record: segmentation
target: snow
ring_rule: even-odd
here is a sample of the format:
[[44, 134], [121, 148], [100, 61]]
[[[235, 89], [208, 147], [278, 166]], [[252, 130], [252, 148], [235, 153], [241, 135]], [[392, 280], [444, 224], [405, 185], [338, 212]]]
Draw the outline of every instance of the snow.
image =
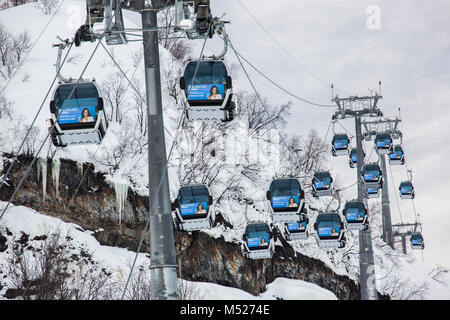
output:
[[[101, 265], [108, 268], [113, 271], [114, 276], [118, 281], [123, 280], [124, 275], [128, 275], [130, 269], [131, 263], [135, 257], [135, 253], [126, 249], [101, 245], [91, 234], [92, 232], [83, 230], [80, 226], [71, 223], [67, 223], [57, 218], [42, 215], [32, 209], [21, 206], [15, 206], [11, 205], [6, 212], [0, 224], [1, 233], [5, 234], [4, 229], [8, 228], [13, 234], [16, 237], [20, 236], [21, 232], [28, 234], [30, 239], [44, 235], [59, 234], [65, 237], [69, 236], [73, 238], [73, 243], [79, 247], [84, 248], [88, 251], [93, 253], [94, 259], [100, 262]], [[0, 254], [0, 266], [5, 264], [9, 251], [8, 250]], [[140, 253], [137, 261], [137, 265], [144, 264], [147, 259], [144, 254]], [[0, 208], [4, 208], [6, 202], [0, 202]]]
[[[123, 284], [130, 270], [130, 263], [135, 258], [135, 253], [126, 249], [101, 245], [92, 235], [92, 231], [84, 230], [78, 225], [65, 222], [57, 218], [46, 216], [26, 207], [10, 205], [0, 225], [0, 230], [3, 235], [6, 227], [17, 237], [22, 232], [28, 234], [30, 239], [41, 236], [56, 233], [72, 237], [74, 243], [93, 253], [94, 260], [99, 261], [101, 265], [113, 271], [114, 277]], [[294, 300], [303, 299], [316, 299], [325, 300], [336, 299], [333, 293], [316, 285], [299, 280], [292, 280], [278, 277], [274, 282], [268, 285], [265, 292], [256, 297], [242, 290], [219, 285], [213, 283], [184, 281], [195, 288], [195, 294], [191, 299], [228, 300], [248, 300], [259, 299], [268, 300], [277, 298]], [[145, 265], [148, 260], [145, 254], [139, 253], [136, 266]], [[0, 254], [0, 269], [6, 262], [10, 249]], [[0, 202], [0, 209], [5, 206], [6, 202]]]
[[246, 292], [239, 289], [206, 282], [193, 282], [187, 281], [194, 289], [196, 299], [215, 300], [299, 300], [337, 300], [337, 297], [333, 293], [314, 284], [299, 280], [283, 278], [276, 278], [274, 281], [266, 286], [266, 291], [257, 296], [254, 296]]
[[450, 274], [445, 269], [423, 263], [408, 255], [403, 255], [400, 251], [395, 251], [384, 243], [381, 239], [375, 239], [373, 247], [374, 248], [375, 260], [377, 288], [384, 293], [391, 295], [393, 299], [399, 300], [408, 299], [446, 300], [450, 299]]
[[267, 290], [261, 294], [261, 298], [267, 300], [273, 299], [296, 300], [337, 300], [337, 297], [333, 293], [318, 286], [317, 285], [300, 280], [295, 280], [283, 278], [278, 278], [273, 282], [266, 286]]
[[236, 288], [228, 287], [216, 284], [204, 282], [189, 282], [194, 284], [197, 290], [196, 299], [215, 300], [254, 300], [257, 298], [252, 295], [242, 290]]

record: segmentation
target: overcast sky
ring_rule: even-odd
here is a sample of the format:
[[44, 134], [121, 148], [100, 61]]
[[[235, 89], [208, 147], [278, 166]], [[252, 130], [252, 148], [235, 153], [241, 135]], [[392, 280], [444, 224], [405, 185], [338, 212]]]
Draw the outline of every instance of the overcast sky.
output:
[[[449, 215], [450, 199], [450, 161], [449, 129], [450, 119], [450, 66], [448, 58], [450, 46], [450, 2], [446, 0], [399, 0], [393, 1], [337, 0], [241, 0], [270, 35], [266, 33], [245, 10], [237, 0], [211, 0], [213, 15], [227, 14], [225, 18], [232, 21], [227, 30], [236, 49], [252, 63], [285, 88], [304, 98], [320, 103], [330, 104], [331, 94], [330, 84], [333, 83], [340, 96], [370, 94], [370, 90], [378, 89], [378, 80], [383, 82], [381, 107], [385, 115], [395, 117], [400, 106], [402, 122], [399, 129], [403, 132], [407, 164], [413, 171], [416, 194], [415, 203], [423, 224], [426, 247], [424, 254], [425, 261], [450, 266], [450, 219]], [[292, 116], [285, 130], [292, 133], [304, 134], [315, 128], [323, 138], [334, 109], [315, 107], [293, 99], [275, 88], [251, 71], [258, 89], [272, 104], [293, 101]], [[415, 221], [411, 200], [400, 200], [401, 219], [395, 196], [399, 182], [406, 179], [405, 167], [398, 166], [392, 168], [395, 184], [390, 179], [392, 223]], [[348, 167], [346, 158], [334, 158], [331, 163], [334, 173], [350, 184], [354, 182], [356, 172]], [[341, 121], [346, 128], [354, 133], [354, 121], [350, 119]], [[207, 45], [210, 50], [220, 50], [220, 43], [212, 41]], [[242, 76], [237, 83], [247, 90], [252, 89]], [[345, 196], [350, 197], [356, 196], [356, 189], [349, 189]], [[233, 52], [229, 51], [227, 58], [234, 63]], [[366, 154], [370, 153], [371, 144], [365, 144]], [[370, 161], [375, 161], [377, 156], [373, 153]], [[379, 9], [379, 22], [374, 6]], [[281, 45], [282, 50], [271, 37]]]

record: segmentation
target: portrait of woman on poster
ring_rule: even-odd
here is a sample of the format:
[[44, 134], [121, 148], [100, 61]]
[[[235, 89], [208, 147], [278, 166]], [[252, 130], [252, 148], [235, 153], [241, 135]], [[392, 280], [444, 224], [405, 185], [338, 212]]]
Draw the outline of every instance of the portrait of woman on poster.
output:
[[194, 212], [197, 214], [205, 214], [207, 213], [202, 204], [199, 204], [196, 211]]
[[287, 206], [290, 207], [296, 207], [298, 206], [293, 197], [292, 196], [289, 200], [289, 202]]

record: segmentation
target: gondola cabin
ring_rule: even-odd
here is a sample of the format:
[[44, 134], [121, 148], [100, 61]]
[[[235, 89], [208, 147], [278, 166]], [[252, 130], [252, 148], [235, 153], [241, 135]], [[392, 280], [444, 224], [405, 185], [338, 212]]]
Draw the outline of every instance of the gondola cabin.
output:
[[104, 112], [103, 105], [103, 100], [100, 95], [100, 91], [98, 86], [94, 81], [88, 82], [70, 83], [59, 84], [55, 90], [50, 105], [51, 119], [47, 119], [47, 124], [52, 141], [55, 146], [60, 147], [75, 145], [100, 144], [106, 133], [108, 125]]
[[405, 181], [401, 182], [399, 187], [400, 195], [401, 199], [414, 199], [415, 197], [415, 193], [413, 185], [411, 181]]
[[306, 218], [305, 219], [294, 222], [285, 223], [284, 232], [285, 236], [288, 241], [303, 240], [307, 239], [308, 237], [308, 228], [309, 220], [310, 219]]
[[190, 61], [185, 64], [183, 76], [180, 79], [180, 88], [182, 89], [184, 101], [186, 102], [186, 115], [188, 120], [193, 121], [219, 121], [224, 122], [233, 120], [234, 116], [237, 111], [237, 106], [236, 97], [233, 93], [232, 80], [230, 76], [226, 64], [221, 60], [202, 60], [198, 61]]
[[307, 211], [305, 210], [304, 203], [305, 196], [304, 191], [301, 187], [299, 179], [293, 178], [279, 178], [272, 181], [266, 195], [267, 201], [269, 199], [272, 218], [274, 223], [282, 223], [298, 221], [300, 213]]
[[393, 150], [389, 155], [389, 163], [392, 165], [404, 165], [405, 161], [404, 157], [404, 153], [402, 148], [400, 145], [396, 145]]
[[331, 196], [332, 194], [332, 189], [333, 179], [328, 171], [324, 171], [322, 172], [316, 172], [313, 177], [312, 182], [313, 196], [316, 197]]
[[212, 197], [209, 188], [205, 185], [201, 184], [199, 185], [190, 185], [182, 186], [179, 191], [178, 196], [172, 204], [172, 207], [174, 222], [178, 230], [183, 231], [198, 231], [212, 228], [215, 223], [215, 214]]
[[271, 229], [268, 224], [264, 223], [255, 223], [247, 225], [243, 238], [242, 252], [244, 257], [248, 259], [268, 259], [272, 258], [274, 251], [274, 238], [273, 233]]
[[375, 136], [375, 147], [378, 153], [382, 155], [390, 154], [393, 150], [393, 140], [390, 134], [388, 133], [380, 133]]
[[422, 236], [420, 232], [416, 232], [412, 234], [410, 238], [411, 248], [415, 250], [423, 250], [424, 248], [424, 241]]
[[346, 221], [348, 230], [365, 230], [367, 227], [368, 211], [363, 201], [353, 200], [355, 201], [350, 201], [345, 204], [343, 211], [343, 215]]
[[317, 240], [320, 248], [343, 248], [345, 245], [345, 239], [344, 224], [339, 214], [337, 213], [320, 213], [317, 217], [316, 221], [314, 224], [314, 229], [316, 230]]
[[349, 151], [350, 141], [349, 137], [345, 134], [338, 134], [334, 136], [332, 140], [332, 152], [333, 156], [335, 156], [348, 155]]
[[356, 148], [352, 148], [349, 155], [349, 165], [352, 169], [353, 168], [357, 165], [357, 150]]

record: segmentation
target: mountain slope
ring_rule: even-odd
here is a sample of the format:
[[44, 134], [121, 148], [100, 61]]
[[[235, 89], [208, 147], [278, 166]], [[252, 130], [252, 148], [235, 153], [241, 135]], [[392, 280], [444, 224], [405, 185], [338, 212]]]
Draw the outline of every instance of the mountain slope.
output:
[[[82, 222], [96, 230], [103, 223], [115, 232], [118, 239], [127, 239], [121, 243], [115, 241], [116, 246], [131, 247], [139, 237], [145, 220], [146, 204], [145, 197], [148, 193], [147, 153], [144, 141], [148, 138], [136, 127], [138, 112], [133, 93], [103, 48], [99, 47], [84, 77], [93, 78], [105, 88], [118, 82], [128, 88], [121, 98], [121, 121], [112, 121], [107, 134], [101, 146], [79, 146], [57, 151], [53, 160], [68, 159], [79, 164], [92, 163], [96, 174], [107, 179], [100, 182], [89, 174], [76, 198], [80, 213], [84, 211], [90, 220]], [[277, 169], [270, 163], [257, 162], [250, 170], [241, 164], [227, 163], [215, 169], [219, 157], [210, 156], [204, 162], [211, 161], [190, 175], [188, 180], [209, 183], [214, 195], [221, 198], [216, 207], [223, 220], [214, 228], [198, 234], [181, 236], [184, 240], [200, 239], [197, 245], [219, 242], [236, 254], [247, 222], [261, 220], [271, 222], [264, 199], [266, 190]], [[84, 1], [67, 0], [6, 90], [4, 95], [13, 103], [14, 119], [0, 118], [0, 169], [4, 170], [9, 162], [8, 154], [16, 151], [55, 74], [56, 49], [51, 48], [57, 34], [63, 38], [70, 38], [82, 22], [84, 14]], [[326, 251], [318, 249], [315, 238], [289, 245], [281, 240], [277, 241], [276, 263], [248, 263], [248, 272], [266, 270], [266, 265], [274, 267], [267, 279], [275, 280], [274, 290], [269, 284], [268, 293], [260, 295], [263, 299], [272, 296], [300, 298], [310, 289], [307, 284], [292, 281], [276, 280], [288, 274], [320, 283], [323, 276], [311, 272], [316, 267], [326, 272], [348, 284], [346, 298], [352, 296], [358, 281], [358, 234], [348, 233], [348, 245], [345, 249]], [[374, 239], [374, 244], [378, 291], [397, 299], [409, 298], [450, 299], [449, 275], [426, 265], [387, 247], [378, 239]], [[241, 146], [247, 145], [243, 139], [248, 132], [241, 118], [232, 124], [216, 125], [185, 124], [175, 146], [169, 167], [170, 190], [173, 198], [191, 167], [192, 154], [209, 142], [212, 149], [204, 149], [221, 155], [225, 151], [218, 138], [225, 135]], [[79, 179], [76, 164], [61, 169], [61, 194], [59, 198], [50, 193], [56, 190], [55, 180], [49, 185], [47, 200], [41, 200], [44, 195], [38, 188], [36, 167], [14, 203], [24, 204], [48, 215], [58, 215], [67, 220], [75, 219], [73, 208], [61, 213], [60, 201], [70, 201], [69, 191], [76, 189]], [[169, 151], [178, 131], [177, 125], [183, 109], [171, 96], [171, 84], [176, 83], [182, 65], [172, 57], [168, 51], [161, 47], [164, 119], [167, 130], [166, 146]], [[0, 21], [16, 34], [27, 30], [34, 41], [50, 18], [44, 15], [31, 4], [0, 11]], [[108, 47], [129, 77], [136, 71], [134, 79], [143, 85], [143, 64], [138, 58], [142, 51], [142, 43], [132, 42], [126, 46]], [[79, 242], [101, 253], [100, 257], [111, 267], [126, 270], [125, 261], [132, 259], [133, 253], [120, 248], [104, 248], [83, 233], [79, 237]], [[65, 76], [78, 77], [84, 65], [95, 48], [96, 43], [84, 43], [81, 47], [72, 49], [70, 62], [65, 65], [62, 72]], [[28, 147], [28, 152], [34, 155], [46, 133], [45, 119], [49, 118], [48, 104], [51, 99], [46, 99], [43, 110], [37, 119], [36, 132]], [[23, 221], [34, 220], [35, 216], [20, 218], [20, 210], [14, 207], [8, 212], [9, 220], [4, 226], [19, 232], [26, 230], [35, 236], [40, 236]], [[189, 254], [196, 254], [194, 249], [183, 255], [185, 267], [191, 268], [189, 275], [199, 281], [207, 280], [207, 276], [195, 274], [197, 260], [189, 259]], [[117, 197], [126, 199], [124, 209], [119, 212], [112, 188], [107, 187], [107, 183], [113, 185], [124, 184], [125, 193]], [[13, 170], [14, 177], [7, 182], [15, 187], [28, 161], [23, 158], [23, 163], [15, 166], [23, 170]], [[323, 208], [328, 204], [307, 194], [307, 201], [313, 208]], [[257, 294], [270, 281], [246, 286], [247, 291]], [[127, 27], [137, 27], [135, 14], [127, 13], [124, 20]], [[47, 158], [55, 150], [47, 143], [39, 157]], [[235, 284], [241, 275], [231, 267], [225, 267]], [[7, 200], [13, 189], [7, 186], [0, 193], [1, 200]], [[296, 294], [286, 295], [282, 288], [291, 286], [300, 288]], [[226, 297], [234, 293], [241, 298], [248, 294], [223, 288]], [[269, 142], [259, 138], [263, 151], [270, 148]], [[240, 151], [227, 149], [227, 157], [234, 158]], [[255, 205], [245, 206], [242, 199], [252, 199]], [[310, 210], [310, 218], [313, 222], [318, 210]], [[305, 265], [296, 262], [297, 256], [304, 257]], [[249, 283], [256, 276], [251, 274], [246, 279]], [[317, 297], [331, 297], [327, 291]], [[34, 222], [39, 226], [44, 225], [40, 218]], [[292, 259], [291, 263], [283, 264], [282, 259]], [[199, 266], [214, 265], [210, 260]], [[324, 262], [308, 264], [314, 259]], [[214, 286], [207, 286], [206, 295]], [[210, 172], [214, 173], [214, 180], [208, 176]], [[66, 231], [71, 225], [62, 224]], [[15, 23], [19, 16], [22, 24]], [[11, 214], [18, 214], [15, 221]], [[407, 292], [418, 292], [412, 295]]]

